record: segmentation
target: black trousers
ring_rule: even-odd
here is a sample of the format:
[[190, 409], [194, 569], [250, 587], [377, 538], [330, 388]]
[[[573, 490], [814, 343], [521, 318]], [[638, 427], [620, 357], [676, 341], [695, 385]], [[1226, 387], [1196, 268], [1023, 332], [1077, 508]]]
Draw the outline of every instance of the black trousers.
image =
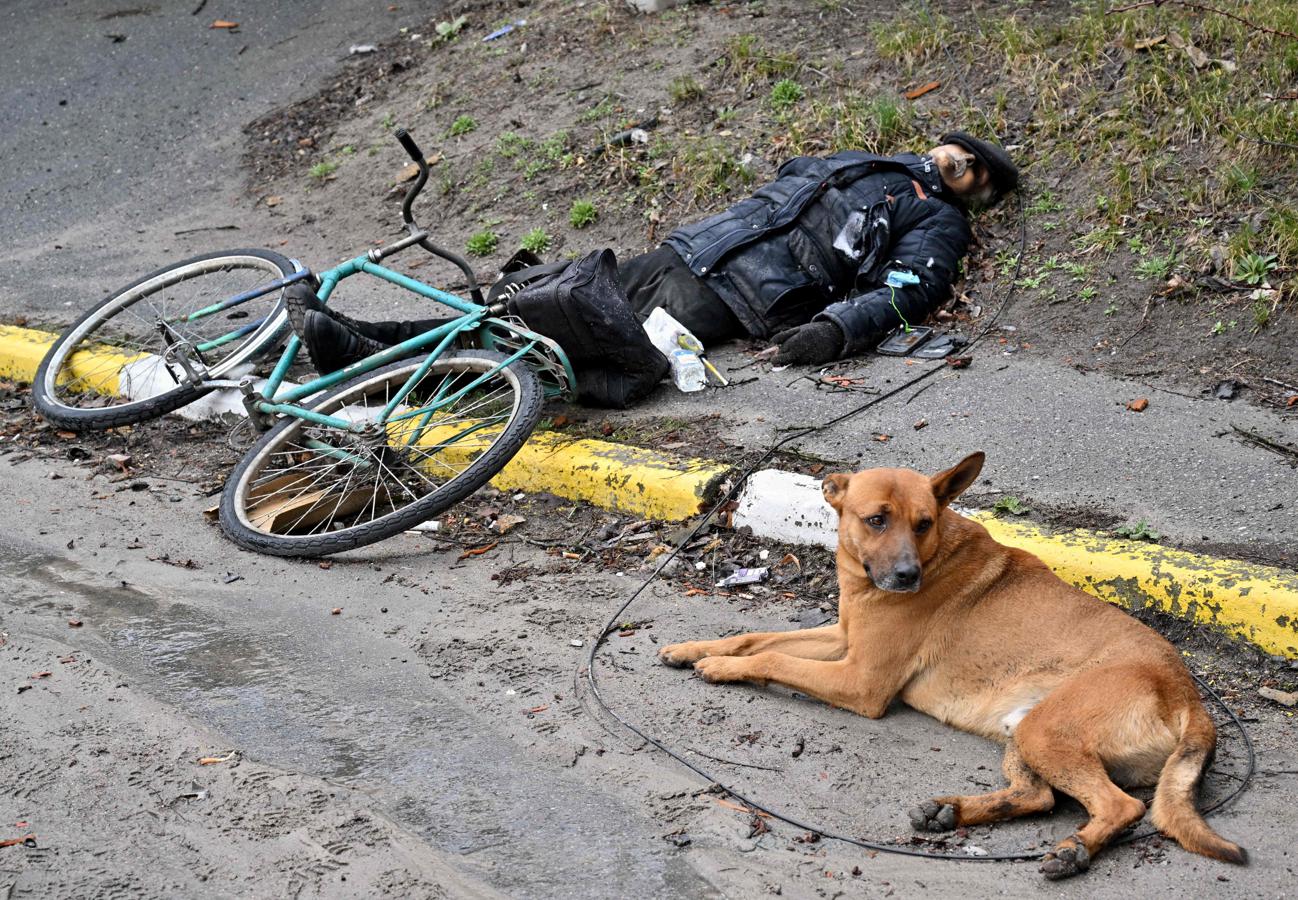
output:
[[[618, 264], [619, 280], [640, 320], [644, 321], [655, 308], [661, 307], [689, 330], [705, 345], [747, 335], [746, 331], [722, 299], [703, 281], [696, 277], [672, 249], [664, 245], [653, 251], [626, 259]], [[451, 321], [445, 318], [419, 320], [349, 323], [365, 336], [389, 345], [399, 343]]]
[[697, 277], [671, 248], [664, 245], [653, 251], [621, 261], [618, 266], [619, 280], [633, 308], [643, 322], [655, 308], [662, 308], [688, 329], [705, 345], [747, 335], [746, 331], [722, 299], [702, 280]]

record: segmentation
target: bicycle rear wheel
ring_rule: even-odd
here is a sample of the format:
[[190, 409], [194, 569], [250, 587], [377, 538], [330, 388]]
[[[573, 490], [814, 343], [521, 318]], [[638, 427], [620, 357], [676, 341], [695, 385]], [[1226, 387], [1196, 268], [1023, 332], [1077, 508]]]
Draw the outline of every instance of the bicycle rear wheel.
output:
[[533, 371], [520, 361], [505, 364], [505, 355], [483, 349], [443, 354], [412, 388], [384, 425], [379, 424], [380, 413], [417, 373], [425, 358], [400, 361], [359, 376], [325, 397], [312, 400], [311, 411], [370, 427], [361, 434], [287, 415], [256, 443], [232, 473], [223, 492], [219, 518], [226, 535], [245, 548], [277, 556], [318, 557], [371, 544], [404, 531], [444, 511], [490, 480], [517, 452], [540, 420], [544, 393]]
[[160, 416], [196, 400], [212, 388], [186, 379], [182, 366], [165, 358], [168, 349], [187, 343], [186, 354], [200, 362], [209, 378], [229, 378], [250, 369], [250, 364], [279, 337], [288, 322], [281, 300], [282, 288], [227, 308], [223, 302], [295, 273], [295, 264], [281, 255], [265, 250], [234, 250], [199, 255], [155, 271], [105, 298], [65, 331], [51, 347], [39, 367], [31, 389], [35, 411], [57, 425], [76, 430], [111, 428]]

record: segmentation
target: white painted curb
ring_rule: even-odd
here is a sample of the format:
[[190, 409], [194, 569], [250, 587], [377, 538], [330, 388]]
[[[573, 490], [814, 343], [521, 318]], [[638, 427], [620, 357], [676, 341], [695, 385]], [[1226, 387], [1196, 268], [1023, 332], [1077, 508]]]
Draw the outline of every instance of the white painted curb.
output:
[[739, 505], [733, 516], [734, 527], [750, 527], [755, 535], [785, 543], [818, 545], [831, 549], [837, 548], [837, 514], [824, 498], [819, 480], [810, 476], [773, 469], [757, 471], [749, 476], [738, 498]]

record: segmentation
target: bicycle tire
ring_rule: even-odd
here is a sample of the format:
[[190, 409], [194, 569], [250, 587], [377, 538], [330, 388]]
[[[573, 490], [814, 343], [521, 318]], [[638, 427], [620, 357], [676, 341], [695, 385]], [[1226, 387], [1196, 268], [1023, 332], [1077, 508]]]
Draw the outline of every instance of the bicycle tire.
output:
[[[390, 458], [410, 454], [412, 445], [393, 446], [390, 422], [384, 430], [381, 448], [359, 448], [359, 440], [329, 426], [314, 426], [299, 417], [285, 416], [249, 450], [227, 480], [219, 508], [223, 532], [240, 547], [275, 556], [313, 558], [362, 547], [404, 532], [453, 506], [489, 480], [511, 460], [531, 434], [540, 418], [545, 396], [539, 380], [529, 367], [517, 360], [502, 367], [483, 384], [490, 386], [498, 380], [507, 385], [511, 396], [509, 414], [484, 450], [459, 472], [429, 492], [378, 516], [381, 487], [391, 505], [394, 495], [385, 471], [395, 479], [396, 469], [413, 470], [427, 482], [427, 459]], [[357, 418], [360, 403], [369, 411], [369, 397], [389, 399], [425, 360], [424, 356], [393, 363], [352, 379], [326, 395], [311, 401], [310, 410]], [[435, 360], [421, 386], [462, 376], [481, 376], [509, 358], [486, 349], [449, 352]], [[364, 456], [377, 462], [373, 491], [350, 488], [358, 467], [340, 458]], [[345, 525], [353, 511], [355, 495], [359, 495], [361, 513], [372, 496], [373, 519]], [[305, 444], [312, 427], [333, 440], [326, 453]], [[283, 525], [271, 519], [287, 508], [286, 519], [307, 503], [311, 504], [295, 522]], [[458, 436], [434, 447], [453, 447], [456, 453], [465, 449]], [[270, 461], [281, 456], [286, 467], [275, 468]], [[324, 515], [322, 521], [308, 521], [311, 515]], [[463, 416], [450, 422], [470, 422]]]
[[[116, 392], [129, 365], [143, 364], [134, 378], [156, 382], [160, 364], [149, 359], [150, 348], [164, 349], [165, 341], [159, 332], [137, 347], [123, 348], [121, 336], [88, 340], [111, 323], [145, 332], [152, 324], [131, 308], [143, 300], [157, 314], [152, 296], [207, 275], [242, 269], [264, 272], [270, 279], [289, 277], [298, 267], [283, 255], [266, 250], [240, 249], [201, 254], [155, 270], [104, 298], [64, 331], [46, 353], [32, 382], [33, 407], [40, 415], [56, 425], [73, 430], [104, 429], [142, 422], [185, 406], [212, 390], [211, 386], [193, 385], [178, 380], [174, 387], [136, 399], [100, 406], [80, 406], [73, 404], [73, 397], [91, 403], [114, 399], [99, 388], [109, 383]], [[252, 302], [274, 304], [253, 331], [230, 346], [210, 368], [207, 375], [217, 379], [249, 363], [280, 338], [288, 323], [280, 291]], [[118, 361], [108, 360], [89, 372], [78, 372], [71, 363], [74, 356], [88, 345], [107, 345], [118, 351]], [[126, 311], [142, 324], [127, 323]], [[247, 309], [224, 317], [248, 316]], [[199, 293], [190, 286], [191, 300], [198, 300]], [[218, 299], [232, 295], [228, 292], [213, 292]], [[87, 390], [77, 390], [80, 382]]]

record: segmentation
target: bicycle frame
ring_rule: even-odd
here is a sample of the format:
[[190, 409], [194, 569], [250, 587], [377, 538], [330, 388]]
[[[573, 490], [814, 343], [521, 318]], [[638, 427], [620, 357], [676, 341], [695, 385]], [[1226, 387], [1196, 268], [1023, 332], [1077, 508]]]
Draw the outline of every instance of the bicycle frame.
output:
[[[288, 416], [357, 434], [418, 416], [423, 420], [404, 437], [408, 444], [418, 443], [438, 409], [451, 405], [494, 375], [503, 367], [523, 358], [540, 357], [544, 369], [552, 371], [555, 356], [563, 369], [560, 378], [542, 382], [548, 396], [568, 396], [575, 381], [570, 362], [553, 341], [492, 315], [493, 310], [409, 277], [373, 261], [419, 243], [418, 233], [318, 274], [317, 299], [326, 304], [340, 282], [355, 275], [373, 276], [443, 305], [462, 314], [440, 326], [337, 371], [284, 390], [284, 379], [300, 348], [300, 338], [294, 335], [288, 342], [261, 393], [252, 390], [247, 379], [240, 384], [245, 393], [245, 405], [259, 429], [267, 426], [269, 417]], [[363, 425], [335, 416], [324, 415], [303, 407], [297, 402], [392, 362], [416, 355], [425, 350], [430, 352], [376, 419]], [[398, 412], [402, 401], [429, 371], [435, 360], [465, 336], [472, 335], [486, 349], [496, 349], [499, 339], [494, 330], [500, 328], [522, 340], [520, 346], [508, 348], [505, 360], [447, 396], [441, 393], [415, 411]], [[190, 319], [218, 313], [313, 276], [306, 269], [191, 314]], [[227, 342], [247, 326], [195, 347], [198, 351]]]

